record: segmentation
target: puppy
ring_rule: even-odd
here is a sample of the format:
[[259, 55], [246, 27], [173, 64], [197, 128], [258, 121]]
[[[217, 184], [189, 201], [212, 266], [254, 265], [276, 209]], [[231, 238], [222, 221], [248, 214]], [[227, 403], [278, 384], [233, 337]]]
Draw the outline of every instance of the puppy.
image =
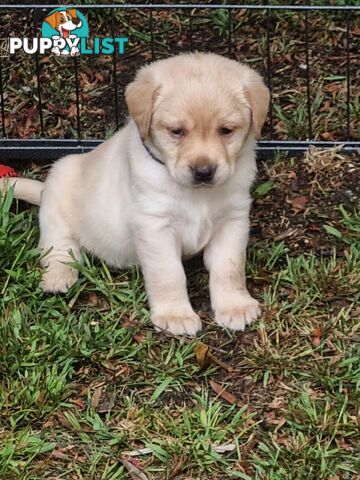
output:
[[[68, 39], [76, 39], [77, 35], [72, 32], [75, 30], [81, 28], [82, 24], [81, 19], [77, 15], [76, 9], [70, 9], [72, 8], [64, 9], [65, 10], [56, 11], [50, 15], [45, 18], [45, 22], [49, 24], [53, 29], [58, 31], [60, 35], [53, 35], [51, 39], [56, 40], [61, 38]], [[79, 54], [79, 48], [74, 46], [71, 47], [71, 49], [64, 48], [60, 50], [59, 46], [54, 46], [51, 51], [57, 56], [63, 55], [64, 56], [75, 56]]]
[[81, 28], [82, 24], [81, 20], [77, 16], [76, 9], [65, 9], [60, 11], [56, 11], [50, 15], [45, 18], [45, 22], [47, 22], [51, 27], [59, 32], [61, 38], [68, 38], [72, 31], [76, 29]]
[[158, 61], [142, 68], [124, 93], [131, 118], [128, 124], [108, 140], [89, 153], [67, 156], [54, 164], [45, 183], [22, 179], [9, 180], [15, 187], [16, 197], [40, 203], [40, 247], [44, 255], [41, 261], [44, 268], [42, 287], [47, 292], [66, 292], [77, 279], [78, 272], [69, 266], [70, 252], [80, 261], [80, 246], [98, 256], [110, 265], [120, 268], [136, 263], [142, 267], [151, 311], [151, 319], [156, 328], [177, 335], [195, 335], [201, 328], [200, 318], [192, 309], [188, 296], [182, 259], [204, 251], [204, 261], [210, 275], [210, 294], [216, 322], [227, 329], [242, 330], [260, 315], [260, 309], [257, 301], [251, 297], [246, 288], [245, 271], [246, 248], [248, 240], [250, 199], [249, 190], [256, 174], [255, 139], [259, 135], [268, 110], [269, 93], [260, 76], [248, 66], [214, 54], [195, 53], [181, 55]]

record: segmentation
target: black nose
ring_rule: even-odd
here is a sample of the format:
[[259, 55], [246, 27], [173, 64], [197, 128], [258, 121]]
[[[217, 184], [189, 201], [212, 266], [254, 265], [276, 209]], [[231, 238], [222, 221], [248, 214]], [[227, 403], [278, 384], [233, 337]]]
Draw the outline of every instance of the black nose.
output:
[[80, 19], [76, 17], [72, 19], [72, 22], [76, 25], [78, 25], [80, 23]]
[[208, 183], [212, 181], [215, 174], [216, 168], [216, 167], [209, 165], [203, 165], [201, 166], [191, 167], [192, 172], [194, 180], [197, 183]]

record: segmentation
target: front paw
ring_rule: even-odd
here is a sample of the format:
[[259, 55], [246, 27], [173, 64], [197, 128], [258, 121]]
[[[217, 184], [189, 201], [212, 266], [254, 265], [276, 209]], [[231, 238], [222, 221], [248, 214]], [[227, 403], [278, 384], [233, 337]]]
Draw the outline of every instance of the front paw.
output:
[[258, 302], [247, 293], [245, 294], [239, 294], [237, 299], [230, 304], [219, 307], [215, 309], [215, 320], [220, 326], [234, 330], [244, 330], [246, 326], [250, 324], [260, 316], [261, 310]]
[[194, 336], [201, 330], [202, 326], [199, 316], [194, 312], [187, 309], [182, 312], [178, 309], [174, 309], [174, 310], [166, 312], [154, 314], [150, 317], [154, 325], [156, 330], [166, 332], [175, 335], [183, 335]]
[[77, 280], [78, 276], [78, 272], [72, 268], [68, 266], [59, 264], [57, 267], [52, 266], [45, 271], [42, 277], [42, 280], [40, 285], [44, 292], [61, 293], [66, 293], [70, 288]]

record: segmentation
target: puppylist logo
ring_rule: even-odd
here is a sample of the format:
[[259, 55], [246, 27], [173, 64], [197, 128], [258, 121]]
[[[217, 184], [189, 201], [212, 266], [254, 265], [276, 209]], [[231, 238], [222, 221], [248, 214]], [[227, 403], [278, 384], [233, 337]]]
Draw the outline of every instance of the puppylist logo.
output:
[[57, 56], [72, 56], [98, 54], [108, 55], [117, 52], [124, 55], [125, 49], [125, 45], [129, 39], [125, 37], [89, 37], [89, 29], [86, 17], [77, 8], [62, 7], [58, 7], [47, 14], [42, 24], [41, 38], [24, 38], [10, 37], [7, 42], [8, 48], [8, 53], [11, 55], [19, 51], [23, 51], [28, 54], [38, 53], [43, 54], [52, 52]]

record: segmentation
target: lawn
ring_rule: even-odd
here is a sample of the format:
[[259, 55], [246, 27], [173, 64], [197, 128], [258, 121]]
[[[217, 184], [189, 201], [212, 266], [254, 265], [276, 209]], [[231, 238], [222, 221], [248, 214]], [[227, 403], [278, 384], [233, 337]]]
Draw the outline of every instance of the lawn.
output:
[[[40, 289], [37, 208], [12, 200], [11, 191], [0, 203], [0, 480], [163, 480], [230, 480], [360, 480], [360, 156], [344, 156], [338, 148], [328, 151], [311, 150], [303, 159], [280, 155], [259, 162], [259, 174], [254, 193], [247, 269], [249, 290], [262, 302], [262, 317], [243, 333], [228, 332], [215, 327], [210, 309], [206, 274], [200, 257], [186, 264], [191, 302], [202, 318], [204, 330], [197, 339], [173, 338], [153, 332], [140, 270], [111, 271], [97, 260], [84, 256], [80, 279], [66, 296], [44, 295]], [[309, 12], [307, 19], [304, 13], [204, 9], [157, 11], [134, 9], [86, 11], [93, 36], [128, 35], [129, 42], [125, 57], [104, 56], [72, 59], [20, 55], [1, 59], [4, 123], [0, 129], [7, 138], [108, 138], [127, 115], [122, 93], [137, 68], [147, 62], [191, 49], [226, 54], [257, 69], [272, 86], [272, 111], [263, 133], [263, 139], [298, 140], [358, 140], [360, 131], [360, 61], [359, 57], [360, 13]], [[0, 17], [1, 36], [33, 37], [40, 29], [46, 10], [3, 12]], [[357, 4], [359, 0], [317, 0], [314, 4]], [[45, 169], [34, 164], [25, 174], [42, 178]], [[307, 93], [311, 100], [312, 132], [308, 127]], [[306, 22], [308, 22], [309, 66], [306, 61]]]
[[[260, 171], [254, 194], [248, 268], [249, 288], [263, 305], [263, 317], [244, 332], [228, 332], [215, 327], [209, 305], [206, 273], [199, 258], [186, 265], [191, 301], [203, 319], [204, 331], [197, 339], [173, 338], [155, 333], [151, 326], [141, 272], [137, 269], [115, 273], [95, 259], [84, 256], [80, 280], [66, 296], [44, 295], [39, 287], [37, 208], [12, 202], [11, 192], [2, 200], [0, 210], [0, 480], [75, 479], [113, 480], [118, 479], [205, 479], [318, 480], [359, 479], [360, 463], [359, 403], [360, 397], [360, 312], [359, 301], [360, 267], [359, 156], [346, 157], [337, 149], [326, 152], [313, 150], [303, 158], [280, 156], [259, 163]], [[37, 176], [38, 168], [28, 173]]]

